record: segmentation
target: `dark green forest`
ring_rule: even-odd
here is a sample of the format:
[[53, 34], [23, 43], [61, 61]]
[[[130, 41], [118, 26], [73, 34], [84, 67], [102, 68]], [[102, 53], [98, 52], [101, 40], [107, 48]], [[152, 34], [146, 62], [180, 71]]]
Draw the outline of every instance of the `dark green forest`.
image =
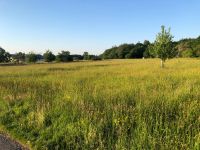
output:
[[[154, 43], [150, 43], [149, 41], [145, 40], [143, 43], [139, 42], [135, 44], [123, 44], [119, 46], [113, 46], [112, 48], [105, 50], [103, 54], [102, 53], [101, 58], [106, 59], [121, 59], [140, 58], [152, 58], [156, 55], [153, 54], [153, 47]], [[200, 36], [197, 38], [193, 38], [183, 39], [179, 41], [175, 42], [172, 43], [174, 48], [177, 50], [177, 57], [200, 57]]]

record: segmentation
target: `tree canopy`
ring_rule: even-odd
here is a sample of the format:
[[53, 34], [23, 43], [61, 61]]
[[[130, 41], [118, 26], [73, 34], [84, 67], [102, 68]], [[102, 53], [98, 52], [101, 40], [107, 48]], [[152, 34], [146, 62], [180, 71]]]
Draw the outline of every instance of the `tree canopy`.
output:
[[104, 59], [117, 59], [134, 58], [141, 58], [143, 57], [143, 53], [147, 50], [147, 48], [150, 43], [149, 41], [144, 41], [146, 42], [142, 43], [139, 42], [135, 44], [123, 44], [119, 46], [115, 46], [109, 49], [105, 50], [105, 52], [100, 56]]
[[66, 62], [73, 61], [73, 59], [70, 55], [70, 52], [68, 51], [61, 51], [61, 53], [58, 53], [57, 57], [56, 55], [56, 60], [59, 62]]
[[43, 55], [45, 63], [46, 62], [51, 62], [55, 60], [56, 58], [56, 56], [49, 50], [47, 50]]
[[26, 54], [26, 58], [27, 62], [31, 63], [35, 63], [37, 60], [37, 56], [34, 52], [30, 52], [27, 56]]
[[0, 46], [0, 63], [5, 62], [9, 62], [11, 57], [11, 55], [2, 48]]
[[25, 53], [21, 52], [19, 52], [13, 55], [12, 54], [12, 58], [18, 63], [26, 61], [25, 60]]
[[161, 32], [157, 34], [156, 39], [154, 43], [154, 52], [155, 56], [159, 58], [164, 61], [168, 58], [171, 58], [175, 56], [176, 55], [176, 51], [173, 46], [173, 42], [172, 41], [174, 37], [172, 36], [170, 32], [170, 27], [167, 31], [164, 26], [161, 27]]

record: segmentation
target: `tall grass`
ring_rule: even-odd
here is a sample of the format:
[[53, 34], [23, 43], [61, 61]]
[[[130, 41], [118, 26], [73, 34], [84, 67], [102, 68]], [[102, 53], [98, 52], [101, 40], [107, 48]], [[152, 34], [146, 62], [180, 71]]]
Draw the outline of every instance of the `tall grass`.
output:
[[118, 149], [200, 149], [200, 60], [192, 59], [177, 59], [168, 61], [165, 69], [159, 69], [159, 60], [148, 60], [119, 60], [62, 64], [46, 64], [22, 66], [0, 67], [0, 124], [11, 134], [22, 139], [26, 140], [27, 144], [30, 143], [33, 149]]

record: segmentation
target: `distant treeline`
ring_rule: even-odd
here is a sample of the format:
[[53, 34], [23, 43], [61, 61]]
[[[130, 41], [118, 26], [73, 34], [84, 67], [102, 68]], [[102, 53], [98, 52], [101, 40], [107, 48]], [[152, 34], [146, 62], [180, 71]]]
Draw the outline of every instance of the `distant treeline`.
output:
[[83, 60], [98, 60], [102, 59], [100, 57], [95, 55], [91, 55], [87, 52], [83, 52], [85, 53], [82, 55], [71, 55], [69, 51], [62, 51], [56, 55], [55, 55], [49, 50], [46, 51], [43, 55], [39, 54], [35, 54], [34, 52], [29, 52], [31, 53], [26, 54], [22, 52], [20, 52], [13, 54], [8, 53], [7, 51], [0, 47], [0, 63], [10, 63], [8, 62], [17, 63], [22, 63], [26, 62], [30, 63], [41, 62], [67, 62]]
[[[121, 59], [142, 58], [154, 58], [155, 56], [153, 53], [154, 44], [146, 40], [142, 43], [139, 42], [135, 44], [123, 44], [119, 46], [115, 46], [111, 48], [104, 51], [104, 53], [98, 56], [96, 55], [90, 55], [87, 51], [86, 53], [85, 51], [83, 55], [71, 55], [69, 51], [62, 51], [56, 55], [54, 54], [49, 50], [46, 51], [43, 55], [39, 54], [36, 54], [33, 52], [26, 54], [22, 52], [19, 52], [15, 54], [10, 54], [0, 47], [0, 63], [5, 63], [9, 62], [20, 63], [27, 62], [34, 63], [39, 61], [50, 62], [66, 62], [84, 60], [91, 60], [112, 59]], [[200, 36], [197, 38], [193, 38], [183, 39], [176, 42], [172, 42], [173, 48], [177, 49], [177, 56], [175, 57], [200, 57]]]
[[[123, 44], [119, 46], [115, 46], [111, 48], [104, 51], [104, 52], [100, 57], [104, 59], [120, 59], [139, 58], [152, 58], [156, 55], [153, 55], [153, 53], [154, 43], [150, 43], [150, 42], [146, 40], [142, 43], [139, 42], [135, 44]], [[200, 36], [197, 38], [191, 39], [183, 39], [179, 41], [175, 42], [172, 42], [173, 47], [177, 50], [177, 57], [200, 57]]]

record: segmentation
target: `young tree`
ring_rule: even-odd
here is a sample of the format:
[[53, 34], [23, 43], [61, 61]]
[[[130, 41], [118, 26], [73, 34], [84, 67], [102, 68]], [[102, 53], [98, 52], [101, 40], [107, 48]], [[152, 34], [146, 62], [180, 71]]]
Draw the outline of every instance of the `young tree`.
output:
[[54, 61], [56, 57], [55, 56], [51, 51], [47, 50], [43, 55], [45, 63], [46, 62], [50, 62]]
[[154, 43], [154, 55], [159, 58], [161, 59], [161, 68], [165, 67], [164, 66], [164, 61], [165, 63], [166, 59], [173, 58], [176, 54], [176, 50], [173, 46], [173, 42], [172, 41], [174, 37], [172, 36], [170, 32], [170, 27], [167, 31], [165, 28], [165, 26], [161, 26], [161, 32], [157, 34], [156, 39]]
[[2, 48], [0, 46], [0, 63], [3, 62], [9, 62], [10, 60], [11, 55]]

